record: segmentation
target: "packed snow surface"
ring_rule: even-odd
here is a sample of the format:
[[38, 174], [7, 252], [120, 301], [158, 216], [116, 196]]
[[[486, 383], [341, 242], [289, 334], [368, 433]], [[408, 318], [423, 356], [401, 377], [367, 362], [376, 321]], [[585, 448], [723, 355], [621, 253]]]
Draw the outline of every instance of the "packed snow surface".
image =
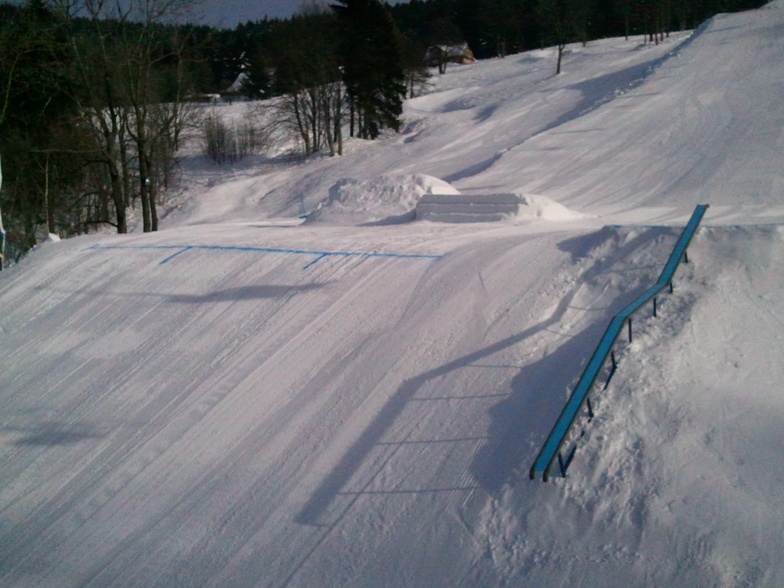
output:
[[[778, 0], [759, 10], [714, 18], [693, 33], [675, 34], [658, 47], [618, 38], [567, 48], [563, 75], [554, 76], [554, 51], [546, 50], [448, 69], [424, 95], [406, 102], [403, 133], [372, 142], [348, 140], [344, 157], [290, 158], [283, 148], [220, 169], [195, 150], [183, 159], [182, 196], [169, 202], [159, 233], [100, 234], [44, 243], [0, 277], [0, 586], [28, 586], [784, 586], [784, 366], [784, 2]], [[578, 448], [566, 478], [530, 482], [526, 473], [611, 317], [655, 282], [684, 223], [698, 202], [712, 205], [676, 277], [674, 292], [660, 298], [658, 317], [636, 314], [633, 341], [615, 346], [620, 368], [606, 390], [600, 381], [592, 393], [595, 418], [577, 422]], [[484, 201], [516, 208], [495, 220], [476, 213], [470, 222], [415, 220], [415, 210], [436, 201], [445, 215], [460, 216], [461, 206]], [[234, 104], [226, 114], [245, 117], [249, 104]]]

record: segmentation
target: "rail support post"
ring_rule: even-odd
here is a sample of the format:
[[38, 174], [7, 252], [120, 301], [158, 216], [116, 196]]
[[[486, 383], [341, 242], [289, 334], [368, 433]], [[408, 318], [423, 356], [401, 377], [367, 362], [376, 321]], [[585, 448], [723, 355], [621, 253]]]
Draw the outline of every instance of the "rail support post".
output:
[[617, 364], [615, 356], [613, 351], [611, 351], [611, 356], [610, 354], [612, 366], [611, 368], [603, 389], [606, 390], [608, 387], [617, 369]]
[[575, 443], [573, 446], [566, 459], [564, 460], [560, 451], [558, 453], [558, 459], [561, 475], [564, 479], [566, 477], [566, 473], [575, 455], [577, 447]]

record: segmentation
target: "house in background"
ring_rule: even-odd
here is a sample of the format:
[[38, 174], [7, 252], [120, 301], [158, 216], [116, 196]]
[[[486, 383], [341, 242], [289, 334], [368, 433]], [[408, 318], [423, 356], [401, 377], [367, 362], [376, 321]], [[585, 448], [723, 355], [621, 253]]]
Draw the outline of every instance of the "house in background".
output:
[[424, 60], [428, 67], [438, 67], [439, 73], [444, 74], [448, 63], [464, 64], [476, 62], [476, 60], [471, 50], [466, 42], [460, 44], [448, 45], [435, 45], [428, 48], [425, 54]]

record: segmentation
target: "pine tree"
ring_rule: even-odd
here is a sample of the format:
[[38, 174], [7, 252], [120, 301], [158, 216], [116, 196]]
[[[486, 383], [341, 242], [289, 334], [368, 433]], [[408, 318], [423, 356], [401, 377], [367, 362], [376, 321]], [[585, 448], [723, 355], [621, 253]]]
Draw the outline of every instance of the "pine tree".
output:
[[342, 125], [344, 118], [344, 91], [340, 80], [341, 71], [335, 39], [339, 37], [336, 27], [335, 15], [311, 12], [296, 15], [285, 27], [282, 32], [275, 68], [275, 90], [283, 95], [278, 104], [279, 120], [296, 134], [301, 141], [305, 154], [309, 155], [327, 147], [332, 155], [342, 154]]
[[362, 138], [376, 139], [384, 127], [399, 131], [402, 102], [406, 89], [397, 29], [387, 8], [378, 0], [337, 0], [341, 3], [332, 6], [340, 20], [343, 40], [343, 78], [352, 108], [352, 136], [354, 131], [353, 122], [357, 119], [357, 135]]
[[8, 18], [0, 21], [0, 152], [5, 165], [6, 185], [2, 195], [9, 233], [24, 251], [36, 244], [36, 230], [40, 227], [49, 232], [71, 232], [74, 224], [71, 210], [79, 176], [80, 164], [72, 154], [80, 143], [80, 132], [75, 121], [75, 106], [69, 95], [70, 83], [66, 76], [67, 65], [66, 48], [61, 37], [61, 24], [40, 0], [33, 0], [22, 7], [9, 9]]

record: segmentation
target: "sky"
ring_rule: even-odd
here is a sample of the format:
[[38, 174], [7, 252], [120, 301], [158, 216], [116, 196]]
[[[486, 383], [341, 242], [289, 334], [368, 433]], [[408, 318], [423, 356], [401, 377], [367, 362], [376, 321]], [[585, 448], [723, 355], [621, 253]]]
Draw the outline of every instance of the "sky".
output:
[[275, 18], [286, 18], [291, 16], [303, 2], [299, 0], [203, 0], [202, 9], [205, 14], [206, 23], [228, 27], [232, 27], [241, 22], [263, 19], [264, 17]]

